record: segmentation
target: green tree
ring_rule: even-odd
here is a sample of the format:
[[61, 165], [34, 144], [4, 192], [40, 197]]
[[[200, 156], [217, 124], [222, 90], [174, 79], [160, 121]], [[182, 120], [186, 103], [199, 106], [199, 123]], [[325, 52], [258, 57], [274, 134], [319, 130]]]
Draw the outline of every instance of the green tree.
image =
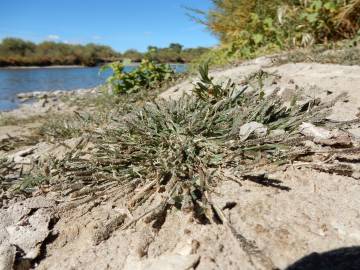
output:
[[147, 51], [150, 52], [158, 52], [159, 48], [155, 46], [151, 46], [151, 45], [147, 47]]
[[182, 51], [183, 45], [182, 45], [178, 43], [171, 43], [169, 46], [170, 49], [178, 53], [180, 53]]
[[35, 49], [36, 45], [33, 43], [28, 41], [24, 41], [20, 39], [16, 38], [6, 38], [1, 41], [0, 51], [1, 55], [9, 55], [16, 54], [22, 56], [33, 53]]
[[138, 51], [134, 49], [130, 49], [126, 51], [122, 54], [123, 59], [124, 58], [125, 58], [129, 59], [134, 62], [141, 62], [141, 59], [143, 59], [143, 55]]
[[81, 45], [66, 44], [57, 42], [47, 41], [37, 44], [16, 38], [5, 38], [0, 44], [0, 66], [17, 65], [37, 65], [41, 66], [48, 65], [81, 65], [92, 66], [101, 63], [117, 60], [120, 56], [120, 54], [116, 52], [109, 47], [95, 44]]

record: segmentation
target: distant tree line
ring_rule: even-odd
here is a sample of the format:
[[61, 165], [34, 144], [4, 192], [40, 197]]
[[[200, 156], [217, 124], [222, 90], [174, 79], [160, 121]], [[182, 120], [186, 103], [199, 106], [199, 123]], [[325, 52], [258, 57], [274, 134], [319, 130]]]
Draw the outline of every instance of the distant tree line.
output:
[[17, 38], [4, 38], [0, 44], [0, 66], [37, 66], [60, 65], [76, 65], [93, 66], [105, 61], [108, 59], [118, 58], [119, 54], [109, 47], [95, 44], [79, 45], [69, 44], [47, 41], [37, 44]]
[[168, 48], [160, 48], [153, 46], [149, 46], [147, 52], [143, 53], [133, 49], [129, 49], [123, 53], [115, 52], [112, 47], [94, 44], [81, 45], [75, 44], [68, 44], [57, 42], [47, 41], [37, 44], [17, 38], [4, 38], [0, 44], [0, 66], [39, 66], [62, 65], [72, 65], [95, 66], [103, 63], [122, 60], [123, 59], [129, 59], [134, 62], [140, 62], [142, 59], [147, 58], [162, 63], [183, 63], [192, 61], [195, 58], [208, 51], [206, 47], [183, 49], [183, 45], [176, 43], [170, 44]]
[[167, 47], [161, 48], [154, 46], [148, 46], [147, 51], [144, 53], [138, 51], [134, 49], [130, 49], [119, 55], [121, 59], [129, 59], [133, 62], [141, 62], [142, 59], [146, 58], [153, 61], [160, 63], [188, 63], [192, 61], [211, 49], [205, 47], [189, 48], [184, 49], [182, 44], [177, 43], [172, 43]]
[[154, 61], [164, 63], [186, 63], [190, 62], [196, 58], [209, 51], [209, 48], [201, 47], [184, 49], [182, 45], [177, 43], [172, 43], [166, 48], [159, 48], [155, 46], [149, 46], [146, 53], [146, 57]]

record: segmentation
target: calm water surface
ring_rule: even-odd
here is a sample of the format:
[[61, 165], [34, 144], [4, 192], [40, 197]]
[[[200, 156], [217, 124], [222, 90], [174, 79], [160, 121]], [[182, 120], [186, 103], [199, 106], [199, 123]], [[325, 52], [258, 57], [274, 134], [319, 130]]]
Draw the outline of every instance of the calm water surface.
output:
[[[102, 84], [111, 73], [111, 71], [99, 74], [99, 67], [84, 67], [76, 68], [45, 68], [23, 69], [0, 69], [0, 111], [7, 111], [15, 108], [20, 104], [15, 95], [22, 92], [41, 91], [70, 90], [85, 88], [91, 88]], [[183, 72], [187, 69], [185, 65], [173, 65], [173, 68], [178, 72]], [[126, 68], [127, 72], [135, 67], [130, 66]]]

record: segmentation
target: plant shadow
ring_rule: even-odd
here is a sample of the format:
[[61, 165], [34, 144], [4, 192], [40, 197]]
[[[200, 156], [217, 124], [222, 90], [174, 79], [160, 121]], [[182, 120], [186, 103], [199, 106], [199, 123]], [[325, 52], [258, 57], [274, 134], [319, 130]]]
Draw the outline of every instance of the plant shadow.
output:
[[257, 176], [251, 175], [247, 175], [243, 176], [245, 180], [251, 181], [264, 186], [269, 187], [275, 188], [284, 191], [289, 191], [292, 189], [282, 184], [282, 181], [275, 179], [271, 179], [266, 176], [266, 174], [262, 174], [260, 175], [255, 175]]
[[360, 246], [352, 246], [354, 247], [349, 247], [337, 249], [322, 253], [318, 253], [314, 252], [302, 258], [296, 262], [285, 269], [286, 270], [360, 270]]

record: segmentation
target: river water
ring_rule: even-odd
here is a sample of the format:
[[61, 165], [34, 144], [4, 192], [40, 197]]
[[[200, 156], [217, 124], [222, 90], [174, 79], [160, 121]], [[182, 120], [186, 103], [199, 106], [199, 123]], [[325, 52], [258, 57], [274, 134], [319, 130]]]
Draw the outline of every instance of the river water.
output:
[[[19, 106], [19, 101], [15, 95], [22, 92], [43, 91], [70, 90], [88, 88], [94, 87], [104, 83], [106, 79], [112, 72], [109, 71], [99, 74], [99, 67], [75, 67], [57, 68], [30, 68], [8, 69], [0, 69], [0, 111], [5, 111], [13, 109]], [[186, 65], [171, 65], [178, 72], [184, 72], [186, 69]], [[132, 66], [127, 66], [124, 71], [129, 71], [135, 67]]]

